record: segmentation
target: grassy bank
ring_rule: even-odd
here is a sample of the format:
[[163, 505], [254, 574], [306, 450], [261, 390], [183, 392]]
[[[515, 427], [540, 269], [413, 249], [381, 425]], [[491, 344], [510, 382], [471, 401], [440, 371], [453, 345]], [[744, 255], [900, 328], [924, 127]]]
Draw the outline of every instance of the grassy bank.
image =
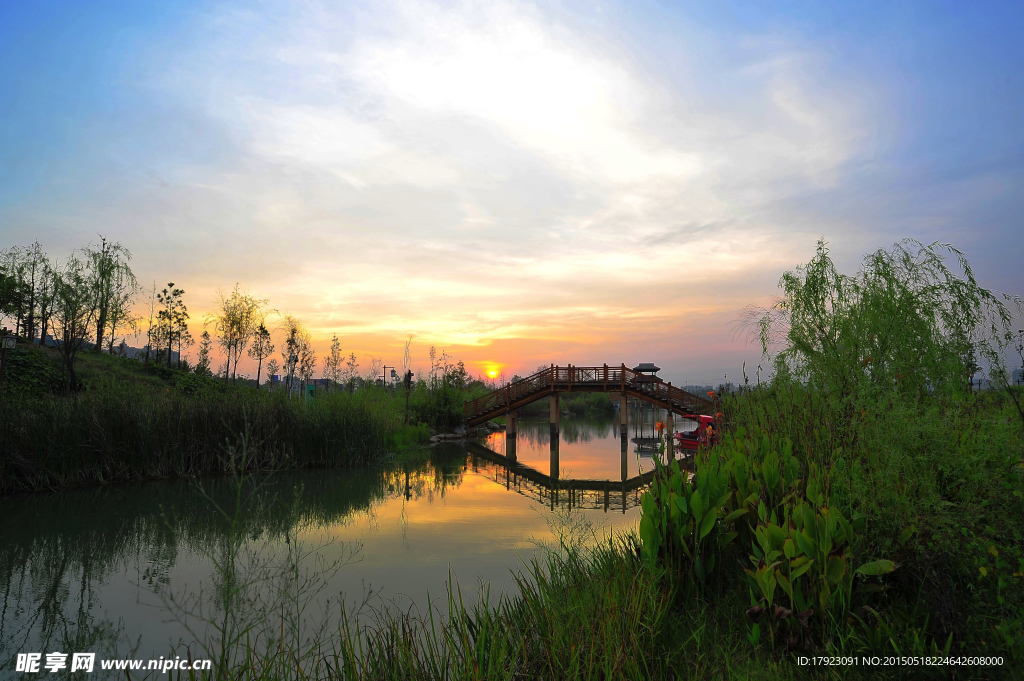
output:
[[[393, 392], [370, 385], [354, 392], [339, 390], [309, 400], [289, 399], [283, 391], [271, 392], [187, 372], [107, 355], [83, 354], [78, 372], [82, 389], [69, 395], [62, 392], [63, 377], [54, 352], [24, 345], [10, 353], [0, 416], [0, 494], [149, 478], [171, 478], [229, 471], [231, 464], [225, 457], [225, 443], [247, 432], [251, 445], [248, 466], [254, 470], [346, 466], [370, 463], [387, 452], [427, 440], [430, 428], [411, 419], [412, 425], [405, 425], [404, 400]], [[432, 395], [428, 390], [418, 403], [430, 408]]]

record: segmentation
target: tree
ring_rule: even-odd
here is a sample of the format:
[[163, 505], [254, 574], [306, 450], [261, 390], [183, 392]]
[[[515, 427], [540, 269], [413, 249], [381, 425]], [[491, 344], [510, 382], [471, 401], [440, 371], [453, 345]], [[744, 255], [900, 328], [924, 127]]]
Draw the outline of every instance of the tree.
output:
[[210, 351], [212, 344], [212, 340], [208, 331], [204, 330], [200, 338], [197, 361], [195, 368], [195, 373], [204, 376], [209, 376], [211, 373], [210, 369], [211, 363]]
[[367, 374], [365, 380], [372, 383], [376, 381], [379, 375], [383, 383], [383, 374], [382, 370], [383, 362], [383, 358], [376, 358], [371, 356], [371, 364]]
[[154, 343], [158, 332], [154, 328], [154, 319], [156, 312], [156, 286], [154, 281], [152, 285], [151, 298], [151, 306], [147, 329], [147, 340], [144, 364], [148, 365], [151, 351], [154, 347]]
[[353, 383], [358, 374], [358, 369], [359, 365], [355, 353], [350, 353], [350, 354], [345, 363], [345, 369], [343, 377], [344, 382], [351, 389]]
[[[1012, 306], [1019, 315], [1024, 306], [1019, 298], [987, 290], [979, 286], [964, 255], [950, 245], [906, 240], [867, 256], [859, 273], [851, 277], [838, 272], [822, 239], [814, 258], [805, 266], [783, 275], [780, 285], [784, 293], [769, 310], [749, 308], [748, 319], [754, 319], [764, 353], [775, 343], [784, 346], [773, 359], [777, 377], [793, 378], [807, 386], [846, 400], [863, 391], [891, 390], [919, 394], [965, 390], [982, 359], [994, 367], [1000, 365], [1003, 352], [1012, 340]], [[947, 266], [945, 254], [952, 255], [962, 275]]]
[[39, 346], [45, 346], [47, 334], [53, 310], [56, 264], [47, 261], [43, 267], [42, 275], [36, 298], [39, 314], [38, 320], [40, 328], [39, 339]]
[[39, 320], [38, 309], [47, 303], [47, 291], [52, 287], [52, 274], [48, 259], [40, 244], [36, 241], [28, 247], [13, 247], [4, 251], [0, 263], [0, 271], [5, 275], [0, 298], [0, 314], [15, 318], [15, 335], [22, 335], [34, 341], [36, 327]]
[[282, 317], [281, 329], [285, 334], [285, 343], [282, 349], [282, 357], [288, 373], [288, 386], [290, 393], [295, 385], [294, 379], [297, 374], [305, 380], [311, 378], [316, 359], [311, 347], [311, 338], [302, 323], [292, 315], [287, 314]]
[[[91, 284], [97, 309], [95, 353], [100, 353], [108, 327], [112, 337], [119, 323], [123, 323], [138, 289], [138, 283], [128, 263], [132, 254], [118, 242], [110, 243], [101, 235], [101, 242], [98, 247], [90, 245], [83, 251], [90, 262]], [[113, 346], [114, 339], [111, 337], [109, 346]]]
[[272, 358], [267, 362], [268, 376], [268, 382], [272, 381], [272, 377], [277, 374], [280, 368], [276, 359]]
[[265, 323], [267, 300], [257, 299], [241, 289], [237, 283], [230, 296], [219, 292], [219, 310], [207, 316], [207, 323], [213, 323], [218, 335], [218, 343], [224, 351], [226, 358], [225, 380], [236, 375], [238, 362], [260, 325]]
[[335, 333], [332, 338], [329, 355], [323, 359], [323, 377], [329, 381], [329, 385], [338, 384], [341, 382], [342, 372], [342, 367], [345, 361], [341, 351], [340, 341]]
[[248, 351], [248, 356], [257, 361], [258, 367], [256, 383], [259, 387], [263, 360], [269, 356], [274, 351], [275, 347], [272, 342], [271, 335], [265, 324], [261, 323], [254, 334], [252, 344]]
[[299, 372], [305, 384], [311, 381], [316, 368], [317, 360], [315, 352], [311, 344], [307, 341], [301, 346], [299, 356]]
[[79, 386], [75, 368], [75, 361], [85, 342], [85, 338], [94, 321], [96, 312], [90, 274], [86, 262], [73, 253], [57, 274], [54, 283], [54, 298], [53, 323], [59, 337], [58, 348], [66, 370], [67, 389], [74, 390]]
[[158, 337], [167, 350], [167, 367], [171, 367], [173, 348], [177, 343], [179, 352], [179, 367], [180, 363], [182, 345], [188, 346], [193, 342], [187, 328], [187, 321], [190, 317], [183, 299], [184, 290], [176, 288], [172, 281], [156, 297], [157, 303], [164, 307], [157, 313], [158, 321]]

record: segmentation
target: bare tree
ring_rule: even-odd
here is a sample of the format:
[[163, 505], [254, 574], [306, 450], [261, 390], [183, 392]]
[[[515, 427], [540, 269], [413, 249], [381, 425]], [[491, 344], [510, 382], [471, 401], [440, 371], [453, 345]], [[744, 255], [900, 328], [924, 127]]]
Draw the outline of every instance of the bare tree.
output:
[[383, 362], [383, 358], [375, 358], [371, 356], [371, 365], [366, 378], [370, 383], [375, 382], [379, 374], [383, 378], [382, 368]]
[[153, 348], [155, 336], [157, 332], [154, 328], [154, 319], [156, 312], [156, 286], [154, 281], [152, 286], [151, 299], [151, 307], [147, 329], [147, 340], [145, 358], [145, 365], [149, 363], [151, 349]]

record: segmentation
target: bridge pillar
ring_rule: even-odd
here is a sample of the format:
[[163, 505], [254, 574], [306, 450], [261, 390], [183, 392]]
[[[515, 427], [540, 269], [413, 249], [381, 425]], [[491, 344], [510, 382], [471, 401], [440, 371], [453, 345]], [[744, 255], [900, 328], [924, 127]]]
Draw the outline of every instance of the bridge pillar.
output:
[[517, 414], [516, 410], [509, 410], [506, 415], [506, 434], [514, 437], [517, 433]]
[[557, 437], [553, 437], [550, 442], [550, 459], [549, 476], [552, 480], [557, 481], [559, 477], [559, 440]]
[[552, 442], [555, 442], [559, 436], [560, 412], [560, 406], [559, 393], [556, 392], [551, 394], [550, 399], [550, 409], [549, 416], [550, 430]]
[[506, 456], [509, 461], [513, 462], [517, 462], [517, 437], [515, 433], [510, 434], [506, 433]]
[[621, 454], [620, 458], [621, 468], [621, 480], [624, 484], [627, 480], [628, 474], [627, 458], [628, 444], [627, 436], [623, 435], [621, 438], [621, 448], [620, 446]]
[[628, 400], [626, 392], [624, 391], [620, 393], [620, 406], [619, 410], [620, 430], [621, 436], [625, 439], [628, 435]]

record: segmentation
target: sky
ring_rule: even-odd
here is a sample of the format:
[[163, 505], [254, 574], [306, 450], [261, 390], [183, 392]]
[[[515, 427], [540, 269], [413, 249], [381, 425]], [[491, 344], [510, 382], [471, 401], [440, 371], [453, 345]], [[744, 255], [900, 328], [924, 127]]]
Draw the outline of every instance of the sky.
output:
[[368, 368], [371, 356], [399, 366], [409, 336], [414, 370], [424, 370], [431, 345], [466, 364], [472, 374], [524, 375], [540, 365], [656, 362], [667, 381], [704, 384], [738, 379], [745, 361], [751, 376], [760, 354], [736, 324], [745, 305], [770, 303], [782, 273], [808, 261], [823, 237], [840, 267], [852, 274], [865, 254], [904, 238], [949, 242], [966, 252], [983, 286], [1024, 294], [1024, 126], [1020, 125], [1024, 91], [1024, 4], [1007, 2], [944, 3], [386, 2], [67, 2], [0, 0], [0, 248], [37, 241], [55, 258], [104, 237], [127, 246], [140, 282], [181, 286], [198, 336], [204, 317], [235, 284], [305, 322], [322, 357], [333, 335]]

